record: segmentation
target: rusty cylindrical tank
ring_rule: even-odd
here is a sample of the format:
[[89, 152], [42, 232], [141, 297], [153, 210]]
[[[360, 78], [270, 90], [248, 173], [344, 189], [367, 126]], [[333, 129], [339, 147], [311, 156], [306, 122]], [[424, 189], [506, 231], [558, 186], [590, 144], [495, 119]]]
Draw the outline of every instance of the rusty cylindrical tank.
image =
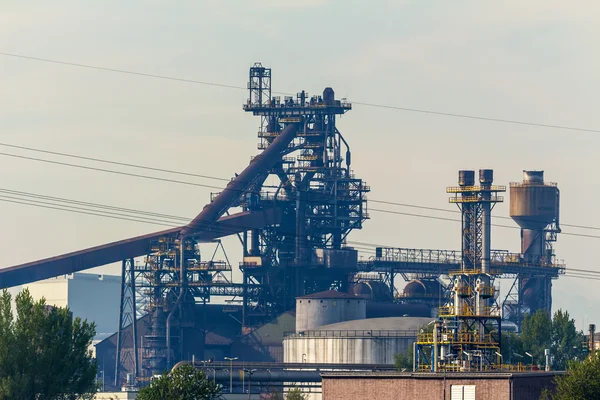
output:
[[522, 183], [510, 183], [510, 216], [522, 229], [533, 230], [541, 230], [549, 224], [558, 219], [559, 215], [559, 191], [556, 184], [544, 183], [543, 178], [543, 171], [524, 171], [524, 178]]

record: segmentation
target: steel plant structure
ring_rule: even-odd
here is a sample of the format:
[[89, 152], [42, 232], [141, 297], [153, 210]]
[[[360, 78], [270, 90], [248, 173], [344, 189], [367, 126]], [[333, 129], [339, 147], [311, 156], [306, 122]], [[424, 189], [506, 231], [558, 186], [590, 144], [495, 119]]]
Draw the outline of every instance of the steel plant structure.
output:
[[[434, 320], [432, 333], [421, 333], [415, 346], [414, 359], [415, 370], [426, 371], [483, 371], [499, 369], [500, 361], [500, 339], [502, 312], [507, 313], [506, 318], [519, 326], [524, 312], [533, 312], [538, 309], [551, 310], [551, 280], [564, 270], [564, 265], [556, 263], [550, 241], [556, 240], [556, 233], [560, 232], [558, 225], [558, 190], [555, 184], [544, 184], [542, 171], [524, 171], [525, 179], [523, 184], [511, 184], [511, 215], [523, 229], [521, 234], [523, 246], [521, 255], [491, 251], [491, 211], [494, 204], [503, 201], [503, 197], [497, 194], [507, 191], [505, 186], [492, 186], [493, 170], [479, 170], [479, 186], [475, 186], [475, 171], [459, 171], [459, 187], [448, 187], [447, 192], [455, 195], [449, 201], [460, 205], [462, 226], [462, 249], [459, 269], [443, 271], [452, 279], [447, 291], [449, 295], [447, 303], [439, 308], [438, 320]], [[515, 280], [503, 304], [498, 303], [498, 291], [494, 286], [494, 278], [515, 274]], [[452, 259], [442, 261], [438, 258], [438, 269], [450, 260], [453, 265], [459, 257], [452, 253]], [[518, 290], [512, 294], [516, 284]], [[510, 296], [514, 296], [514, 301], [510, 301]]]
[[[301, 124], [295, 138], [283, 152], [280, 160], [270, 170], [265, 170], [241, 200], [242, 209], [252, 212], [272, 207], [282, 210], [281, 222], [245, 232], [242, 239], [244, 258], [240, 266], [244, 276], [244, 286], [255, 284], [265, 288], [258, 296], [244, 295], [244, 325], [256, 325], [286, 310], [294, 309], [296, 297], [333, 288], [347, 292], [357, 265], [357, 251], [343, 246], [347, 235], [354, 229], [360, 229], [367, 218], [366, 195], [370, 188], [352, 173], [350, 147], [336, 126], [336, 117], [350, 110], [352, 104], [335, 99], [332, 88], [325, 88], [323, 95], [309, 97], [304, 90], [295, 96], [271, 97], [271, 70], [256, 63], [250, 70], [249, 89], [250, 95], [244, 110], [260, 117], [259, 149], [268, 149], [288, 123]], [[270, 174], [280, 182], [274, 187], [264, 189], [263, 184]]]
[[[327, 87], [321, 95], [310, 96], [303, 90], [295, 96], [273, 96], [271, 70], [255, 63], [249, 70], [249, 98], [242, 109], [260, 118], [258, 155], [218, 193], [188, 225], [115, 242], [21, 265], [0, 269], [0, 287], [9, 287], [118, 262], [122, 262], [122, 287], [115, 381], [123, 381], [125, 368], [139, 377], [150, 377], [192, 354], [203, 355], [204, 322], [201, 305], [210, 302], [213, 296], [226, 296], [242, 303], [239, 319], [246, 332], [294, 307], [296, 297], [330, 289], [359, 292], [370, 291], [382, 300], [392, 301], [395, 292], [394, 281], [398, 273], [407, 280], [421, 278], [424, 291], [418, 299], [399, 298], [395, 301], [423, 301], [430, 306], [438, 306], [453, 293], [453, 302], [440, 309], [441, 322], [435, 328], [446, 341], [460, 333], [474, 334], [460, 343], [465, 352], [474, 356], [473, 348], [487, 342], [493, 350], [496, 345], [489, 328], [500, 324], [496, 314], [497, 294], [493, 288], [493, 277], [512, 277], [515, 283], [503, 303], [506, 316], [519, 324], [523, 313], [542, 308], [551, 311], [551, 281], [564, 271], [564, 266], [555, 260], [551, 245], [558, 232], [558, 190], [556, 185], [544, 184], [541, 172], [528, 172], [523, 184], [511, 184], [511, 215], [522, 228], [522, 251], [517, 254], [491, 249], [489, 232], [491, 205], [499, 199], [500, 188], [491, 185], [491, 171], [483, 169], [479, 186], [474, 186], [474, 172], [462, 172], [460, 186], [451, 190], [462, 211], [462, 251], [389, 248], [376, 248], [376, 256], [366, 261], [358, 261], [357, 250], [346, 246], [348, 233], [361, 227], [368, 217], [366, 199], [369, 187], [351, 171], [351, 148], [336, 126], [337, 119], [353, 108], [349, 102], [336, 99], [333, 89]], [[230, 262], [217, 260], [212, 250], [207, 256], [200, 251], [202, 242], [219, 245], [219, 238], [238, 234], [243, 248], [242, 283], [232, 283]], [[135, 323], [143, 314], [147, 325], [139, 344]], [[445, 286], [435, 282], [441, 276], [450, 276], [453, 284]], [[493, 363], [488, 350], [482, 350], [481, 362]], [[430, 345], [447, 353], [456, 350]], [[455, 365], [444, 355], [444, 366]], [[274, 177], [278, 184], [272, 185], [268, 177]], [[434, 296], [426, 290], [439, 290]], [[374, 275], [380, 281], [369, 281]]]
[[[120, 335], [132, 321], [131, 315], [149, 315], [149, 333], [143, 337], [141, 361], [144, 376], [159, 373], [185, 357], [184, 348], [189, 353], [202, 354], [201, 346], [194, 345], [203, 334], [202, 323], [195, 314], [195, 304], [206, 304], [213, 295], [242, 298], [242, 322], [245, 327], [257, 326], [294, 307], [295, 297], [332, 287], [346, 291], [356, 269], [357, 252], [342, 245], [351, 229], [360, 228], [367, 217], [365, 193], [369, 190], [361, 180], [353, 177], [350, 168], [350, 149], [335, 125], [336, 117], [351, 109], [351, 104], [335, 100], [332, 88], [326, 88], [322, 96], [307, 97], [303, 90], [296, 99], [271, 97], [271, 70], [256, 63], [250, 70], [249, 99], [243, 109], [261, 117], [259, 149], [264, 151], [221, 192], [212, 195], [212, 202], [176, 237], [165, 236], [154, 241], [143, 263], [126, 262], [123, 268], [123, 292], [130, 295], [122, 296]], [[242, 207], [242, 214], [259, 215], [270, 211], [278, 216], [272, 222], [266, 221], [258, 227], [232, 224], [231, 228], [239, 234], [243, 245], [243, 284], [235, 284], [224, 274], [232, 270], [228, 262], [201, 259], [197, 236], [212, 229], [215, 219], [234, 207]], [[120, 364], [133, 364], [137, 376], [136, 354], [120, 352], [125, 338], [117, 339], [117, 379]], [[265, 188], [264, 182], [271, 174], [279, 178], [279, 186]], [[138, 347], [133, 332], [134, 350]]]
[[496, 291], [493, 284], [494, 276], [490, 266], [491, 256], [491, 209], [494, 204], [504, 200], [497, 194], [506, 191], [506, 186], [492, 186], [493, 170], [479, 170], [479, 186], [475, 186], [474, 171], [459, 171], [459, 187], [448, 187], [447, 192], [455, 195], [449, 201], [460, 205], [462, 219], [462, 260], [460, 270], [448, 272], [452, 280], [450, 301], [439, 310], [439, 320], [435, 321], [433, 332], [420, 334], [415, 347], [415, 369], [420, 370], [465, 370], [470, 371], [477, 356], [480, 370], [495, 365], [500, 348], [500, 308], [496, 302]]

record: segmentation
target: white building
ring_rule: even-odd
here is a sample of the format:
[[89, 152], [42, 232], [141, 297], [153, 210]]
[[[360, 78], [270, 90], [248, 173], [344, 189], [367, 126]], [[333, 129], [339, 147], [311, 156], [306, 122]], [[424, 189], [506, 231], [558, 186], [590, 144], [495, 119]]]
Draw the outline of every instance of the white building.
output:
[[96, 323], [96, 335], [95, 340], [102, 340], [118, 330], [118, 323], [119, 313], [121, 276], [81, 273], [75, 273], [36, 282], [26, 285], [35, 301], [45, 297], [47, 304], [59, 307], [69, 307], [74, 316]]

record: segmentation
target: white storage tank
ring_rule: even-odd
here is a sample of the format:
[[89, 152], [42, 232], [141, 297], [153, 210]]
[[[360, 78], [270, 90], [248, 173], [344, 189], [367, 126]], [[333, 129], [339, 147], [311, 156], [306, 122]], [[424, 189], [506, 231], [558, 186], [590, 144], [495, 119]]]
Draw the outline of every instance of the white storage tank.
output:
[[[430, 322], [433, 318], [405, 317], [378, 318], [361, 319], [336, 323], [319, 327], [318, 329], [286, 334], [283, 341], [285, 363], [357, 364], [394, 364], [394, 354], [405, 353], [411, 348], [416, 340], [419, 329]], [[307, 384], [302, 388], [307, 400], [322, 400], [319, 388], [320, 384]], [[335, 372], [335, 367], [330, 369]]]
[[417, 334], [419, 329], [431, 322], [432, 318], [406, 317], [391, 317], [389, 318], [376, 318], [343, 322], [319, 327], [318, 329], [307, 332], [297, 332], [293, 334], [287, 334], [283, 341], [284, 349], [284, 362], [291, 363], [358, 364], [394, 364], [394, 354], [406, 352], [416, 340]]
[[350, 294], [332, 290], [299, 297], [296, 300], [296, 332], [315, 330], [318, 327], [344, 321], [366, 319], [366, 299]]

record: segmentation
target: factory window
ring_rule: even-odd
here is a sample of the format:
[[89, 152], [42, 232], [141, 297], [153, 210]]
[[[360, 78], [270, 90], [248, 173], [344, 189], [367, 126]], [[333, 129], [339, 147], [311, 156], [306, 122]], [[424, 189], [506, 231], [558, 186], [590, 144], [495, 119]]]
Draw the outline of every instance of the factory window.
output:
[[323, 300], [320, 300], [320, 303], [323, 303]]
[[332, 305], [334, 308], [337, 304], [337, 301], [335, 300], [332, 301]]
[[475, 400], [475, 385], [451, 385], [451, 391], [450, 400]]
[[311, 303], [311, 300], [308, 300], [308, 303]]

